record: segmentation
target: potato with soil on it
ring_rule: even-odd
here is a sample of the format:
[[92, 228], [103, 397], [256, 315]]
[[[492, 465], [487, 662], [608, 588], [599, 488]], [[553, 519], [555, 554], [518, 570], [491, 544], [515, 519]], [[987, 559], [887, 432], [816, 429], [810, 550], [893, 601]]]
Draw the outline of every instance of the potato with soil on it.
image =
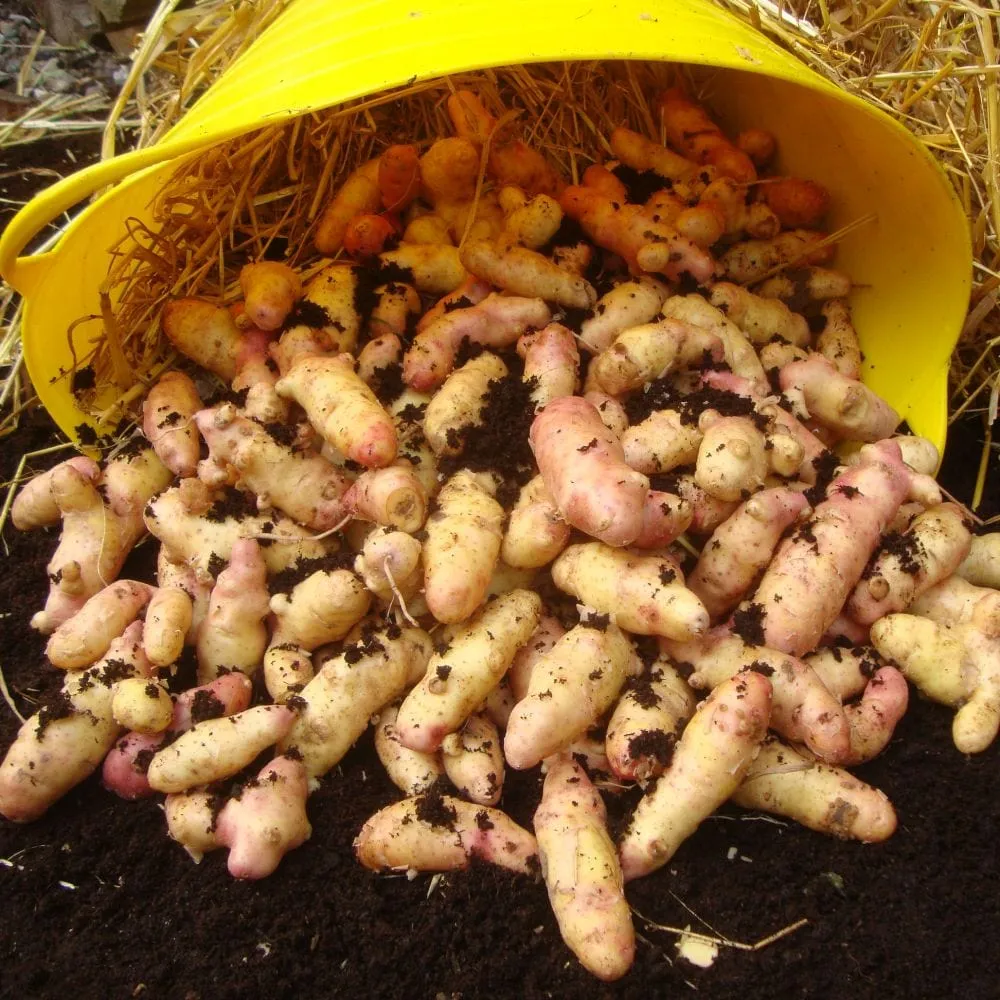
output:
[[635, 666], [635, 653], [626, 635], [617, 627], [605, 621], [583, 623], [562, 636], [549, 651], [540, 657], [532, 666], [527, 692], [516, 704], [509, 720], [504, 740], [504, 753], [509, 764], [518, 770], [532, 767], [543, 759], [565, 748], [588, 730], [615, 701], [629, 673]]
[[291, 728], [297, 716], [287, 706], [259, 705], [223, 719], [202, 721], [155, 754], [149, 766], [148, 777], [152, 789], [163, 792], [181, 792], [235, 775], [254, 760], [259, 753], [278, 742]]
[[560, 512], [570, 524], [610, 545], [627, 545], [633, 543], [642, 531], [644, 506], [649, 489], [649, 479], [627, 467], [619, 440], [606, 428], [596, 407], [579, 397], [572, 396], [555, 399], [536, 415], [529, 438], [544, 483]]
[[117, 682], [130, 677], [148, 677], [151, 668], [142, 651], [140, 622], [134, 622], [110, 645], [105, 656], [92, 666], [67, 673], [61, 691], [23, 724], [0, 765], [0, 814], [15, 822], [30, 822], [40, 817], [52, 804], [94, 772], [113, 745], [122, 728], [113, 716], [112, 705]]
[[423, 796], [403, 800], [381, 810], [368, 820], [354, 841], [355, 852], [361, 864], [376, 871], [449, 871], [466, 869], [475, 857], [520, 874], [532, 874], [538, 870], [538, 850], [535, 837], [497, 809], [466, 802], [456, 798], [427, 793]]
[[588, 971], [604, 981], [618, 980], [628, 971], [634, 956], [635, 938], [630, 909], [624, 895], [622, 874], [615, 847], [607, 829], [604, 803], [583, 767], [567, 755], [549, 758], [541, 800], [533, 820], [542, 870], [551, 904], [564, 940]]
[[700, 635], [709, 628], [709, 615], [699, 598], [685, 586], [677, 563], [668, 555], [646, 554], [611, 547], [598, 542], [590, 542], [570, 546], [554, 561], [551, 575], [557, 587], [603, 614], [611, 615], [621, 628], [640, 635], [659, 635], [682, 642]]
[[431, 640], [423, 630], [416, 628], [401, 629], [391, 623], [381, 630], [368, 623], [362, 626], [357, 640], [346, 645], [341, 653], [326, 662], [292, 702], [296, 707], [292, 725], [279, 736], [279, 750], [285, 754], [294, 753], [305, 765], [310, 778], [319, 778], [335, 767], [367, 728], [373, 716], [398, 697], [420, 677], [431, 653]]
[[275, 386], [279, 396], [293, 399], [302, 406], [314, 428], [338, 451], [367, 468], [378, 468], [391, 464], [397, 453], [397, 437], [392, 421], [368, 386], [354, 373], [352, 355], [343, 354], [335, 357], [319, 357], [307, 355], [299, 359]]
[[618, 846], [624, 877], [629, 880], [648, 874], [667, 863], [684, 840], [692, 834], [701, 821], [732, 795], [750, 766], [766, 733], [770, 706], [770, 684], [766, 678], [751, 671], [744, 671], [719, 686], [700, 706], [679, 740], [669, 767], [659, 779], [654, 789], [641, 799]]
[[428, 518], [423, 553], [424, 577], [424, 596], [430, 611], [437, 621], [448, 624], [464, 623], [486, 599], [492, 573], [496, 567], [502, 542], [503, 507], [494, 499], [491, 476], [474, 474], [463, 468], [445, 483], [438, 496], [437, 509]]
[[541, 601], [537, 594], [521, 589], [515, 589], [490, 601], [478, 615], [464, 623], [451, 635], [442, 650], [430, 657], [424, 676], [403, 701], [396, 720], [396, 730], [401, 743], [406, 747], [423, 752], [436, 751], [448, 734], [456, 732], [489, 694], [506, 672], [519, 648], [527, 642], [538, 623], [541, 611]]
[[856, 839], [865, 843], [886, 840], [896, 829], [896, 815], [888, 799], [883, 793], [859, 780], [846, 771], [814, 761], [773, 737], [762, 743], [760, 752], [731, 798], [734, 803], [748, 809], [760, 810], [793, 819], [812, 829], [843, 839]]

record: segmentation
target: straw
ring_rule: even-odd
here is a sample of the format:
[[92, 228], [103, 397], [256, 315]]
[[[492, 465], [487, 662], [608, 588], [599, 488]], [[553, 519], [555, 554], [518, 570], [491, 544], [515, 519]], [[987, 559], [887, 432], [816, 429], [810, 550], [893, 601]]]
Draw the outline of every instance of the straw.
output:
[[[509, 109], [525, 112], [507, 131], [543, 149], [574, 180], [591, 161], [609, 153], [605, 138], [611, 126], [625, 121], [648, 133], [654, 122], [642, 93], [671, 80], [670, 67], [618, 64], [611, 70], [578, 63], [491, 70], [409, 88], [258, 133], [256, 138], [222, 146], [187, 164], [160, 199], [156, 212], [167, 227], [159, 238], [136, 224], [116, 248], [106, 288], [118, 310], [117, 326], [130, 333], [123, 344], [126, 361], [142, 383], [163, 360], [155, 316], [166, 297], [198, 291], [226, 302], [237, 297], [235, 261], [259, 254], [279, 236], [291, 238], [294, 265], [308, 263], [302, 250], [325, 199], [354, 167], [402, 136], [422, 143], [449, 132], [443, 97], [458, 87], [473, 87], [496, 116]], [[1000, 318], [995, 295], [1000, 268], [1000, 55], [997, 50], [997, 8], [972, 2], [784, 0], [718, 0], [719, 5], [775, 40], [828, 79], [902, 120], [940, 160], [967, 212], [977, 262], [968, 323], [954, 356], [952, 414], [984, 416], [999, 365]], [[250, 0], [200, 0], [180, 10], [176, 0], [162, 0], [138, 46], [129, 78], [106, 123], [105, 152], [113, 152], [115, 131], [125, 122], [139, 123], [141, 145], [156, 141], [287, 5]], [[69, 128], [62, 103], [42, 104], [0, 130], [0, 145]], [[110, 382], [111, 356], [105, 346], [83, 360]], [[179, 218], [193, 206], [201, 219], [213, 219], [213, 236]], [[22, 381], [4, 396], [9, 406], [28, 390]], [[4, 344], [17, 337], [17, 316], [10, 313]], [[238, 190], [218, 183], [226, 174], [246, 181]], [[21, 378], [16, 363], [5, 375]], [[0, 359], [18, 357], [9, 347]], [[406, 100], [406, 114], [393, 102]]]

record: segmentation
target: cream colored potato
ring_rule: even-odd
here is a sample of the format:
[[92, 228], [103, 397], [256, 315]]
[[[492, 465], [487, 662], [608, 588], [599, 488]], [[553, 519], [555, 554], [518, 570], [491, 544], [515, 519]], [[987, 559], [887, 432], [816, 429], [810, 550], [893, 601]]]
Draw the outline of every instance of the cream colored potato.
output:
[[258, 754], [281, 739], [295, 721], [295, 713], [286, 707], [261, 704], [231, 716], [200, 722], [154, 756], [148, 769], [148, 780], [154, 790], [164, 792], [180, 792], [234, 775], [254, 760]]
[[112, 714], [116, 722], [125, 729], [132, 730], [145, 734], [157, 734], [167, 729], [173, 718], [173, 703], [166, 689], [157, 681], [138, 678], [128, 678], [119, 682], [116, 686], [112, 700]]
[[537, 625], [541, 614], [541, 600], [537, 594], [524, 590], [515, 590], [494, 599], [474, 618], [454, 634], [443, 651], [434, 653], [427, 664], [425, 675], [402, 703], [396, 722], [397, 731], [402, 745], [424, 752], [430, 752], [438, 748], [449, 733], [457, 732], [469, 716], [479, 707], [506, 672], [519, 648], [526, 643]]

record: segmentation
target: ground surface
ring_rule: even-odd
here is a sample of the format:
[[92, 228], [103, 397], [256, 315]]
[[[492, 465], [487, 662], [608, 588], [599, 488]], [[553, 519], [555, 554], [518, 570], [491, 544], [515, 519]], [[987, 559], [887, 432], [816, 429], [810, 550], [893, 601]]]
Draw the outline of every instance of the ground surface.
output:
[[[275, 875], [255, 885], [233, 882], [220, 853], [196, 865], [168, 838], [157, 802], [121, 803], [90, 779], [31, 826], [0, 825], [0, 997], [214, 998], [327, 996], [398, 998], [641, 997], [697, 994], [714, 998], [824, 997], [988, 1000], [997, 997], [996, 946], [1000, 929], [995, 838], [1000, 827], [1000, 744], [977, 758], [963, 758], [950, 743], [950, 712], [916, 698], [886, 753], [859, 773], [888, 793], [899, 813], [900, 829], [881, 847], [845, 843], [734, 810], [705, 823], [663, 872], [628, 886], [641, 938], [634, 968], [620, 984], [603, 987], [581, 970], [559, 939], [542, 885], [485, 867], [439, 880], [376, 877], [358, 867], [350, 842], [369, 814], [398, 797], [381, 771], [367, 736], [309, 802], [313, 839], [287, 857]], [[8, 529], [0, 592], [0, 665], [24, 715], [59, 683], [27, 621], [45, 598], [44, 564], [55, 542], [53, 533], [19, 534]], [[672, 937], [649, 924], [700, 925], [694, 914], [729, 938], [750, 943], [805, 917], [809, 924], [757, 953], [726, 949], [705, 972], [677, 959]], [[522, 823], [529, 823], [540, 790], [534, 773], [509, 776], [502, 806]], [[19, 454], [52, 441], [49, 427], [27, 425], [0, 453], [0, 477], [6, 481]], [[12, 713], [0, 705], [0, 746], [7, 747], [17, 730]], [[129, 574], [148, 561], [141, 549]]]
[[[216, 1000], [240, 997], [531, 998], [704, 996], [714, 998], [822, 997], [992, 1000], [1000, 995], [997, 975], [1000, 905], [996, 842], [1000, 826], [1000, 745], [975, 759], [962, 757], [950, 741], [950, 712], [915, 698], [888, 751], [859, 774], [888, 793], [899, 813], [899, 831], [882, 847], [847, 844], [734, 810], [706, 822], [665, 871], [628, 887], [641, 937], [635, 967], [621, 983], [605, 987], [583, 972], [560, 941], [542, 885], [484, 867], [438, 880], [373, 877], [354, 862], [350, 844], [365, 817], [398, 796], [382, 773], [366, 736], [308, 804], [314, 837], [261, 884], [234, 883], [220, 853], [195, 866], [168, 837], [157, 802], [123, 803], [89, 780], [29, 827], [0, 822], [0, 998], [128, 997]], [[44, 600], [46, 562], [56, 541], [53, 531], [22, 535], [6, 528], [0, 579], [0, 668], [24, 715], [59, 685], [55, 670], [43, 665], [43, 642], [26, 624]], [[18, 201], [47, 181], [24, 168], [65, 170], [93, 155], [94, 139], [82, 138], [0, 152], [1, 195]], [[809, 924], [760, 952], [724, 949], [712, 968], [702, 971], [677, 958], [672, 936], [652, 924], [701, 927], [699, 918], [729, 938], [750, 943], [805, 917]], [[944, 476], [965, 500], [979, 454], [979, 426], [973, 421], [953, 434]], [[18, 435], [0, 441], [0, 482], [8, 481], [20, 456], [55, 440], [44, 417], [28, 417]], [[510, 775], [501, 807], [528, 824], [539, 795], [538, 775]], [[14, 715], [0, 703], [0, 748], [7, 748], [17, 730]], [[997, 512], [998, 482], [989, 481], [987, 514]], [[148, 559], [140, 549], [131, 572]], [[0, 4], [0, 15], [21, 5]]]

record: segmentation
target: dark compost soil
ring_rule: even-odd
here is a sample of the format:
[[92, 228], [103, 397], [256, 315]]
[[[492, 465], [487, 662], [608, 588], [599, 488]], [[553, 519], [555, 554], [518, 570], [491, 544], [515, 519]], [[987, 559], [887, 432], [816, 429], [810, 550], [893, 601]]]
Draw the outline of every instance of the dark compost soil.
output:
[[[23, 827], [0, 820], [0, 998], [177, 998], [183, 1000], [334, 997], [425, 998], [642, 998], [689, 995], [747, 1000], [789, 997], [995, 1000], [1000, 994], [1000, 889], [996, 848], [1000, 827], [1000, 743], [975, 759], [961, 756], [950, 741], [951, 712], [915, 696], [887, 752], [858, 773], [890, 795], [899, 815], [899, 831], [883, 846], [844, 843], [765, 817], [729, 809], [705, 822], [664, 871], [627, 887], [640, 937], [635, 966], [622, 982], [609, 987], [588, 976], [562, 944], [541, 883], [483, 866], [437, 879], [374, 876], [355, 862], [350, 844], [365, 818], [399, 796], [384, 775], [367, 735], [308, 802], [313, 839], [285, 858], [275, 875], [258, 883], [237, 883], [226, 872], [224, 851], [195, 864], [167, 836], [159, 802], [124, 803], [102, 789], [96, 777], [74, 790], [37, 822]], [[0, 579], [0, 667], [21, 713], [28, 715], [61, 681], [43, 657], [44, 641], [27, 624], [45, 600], [45, 564], [56, 543], [55, 530], [21, 534], [7, 526]], [[723, 949], [712, 968], [701, 970], [677, 957], [673, 936], [653, 925], [710, 927], [733, 940], [752, 943], [805, 917], [807, 925], [759, 951]], [[943, 476], [951, 490], [967, 500], [981, 443], [973, 420], [954, 433]], [[0, 444], [0, 481], [8, 482], [21, 455], [55, 441], [52, 425], [36, 414]], [[538, 771], [509, 774], [501, 806], [522, 824], [529, 824], [540, 790]], [[44, 162], [69, 168], [62, 141], [3, 156], [3, 171]], [[0, 704], [0, 748], [13, 740], [18, 721]], [[6, 177], [4, 197], [27, 195], [40, 181]], [[986, 494], [995, 514], [1000, 487], [993, 476]], [[94, 144], [83, 139], [72, 152], [84, 159]], [[151, 554], [140, 548], [126, 577]], [[625, 810], [608, 797], [613, 818]]]
[[[886, 754], [858, 772], [889, 795], [899, 813], [899, 831], [883, 846], [842, 843], [784, 823], [730, 809], [706, 822], [663, 872], [628, 885], [640, 938], [635, 966], [621, 983], [605, 987], [584, 972], [561, 943], [542, 884], [484, 866], [438, 879], [374, 876], [353, 861], [351, 841], [368, 815], [397, 798], [366, 736], [308, 802], [314, 837], [261, 883], [237, 883], [226, 873], [224, 851], [195, 864], [168, 838], [158, 802], [124, 803], [90, 778], [33, 825], [0, 824], [0, 997], [219, 998], [254, 997], [647, 997], [697, 992], [713, 998], [996, 998], [1000, 929], [996, 842], [1000, 829], [999, 744], [974, 759], [961, 756], [950, 742], [950, 711], [915, 697]], [[56, 541], [54, 530], [22, 534], [7, 528], [0, 586], [0, 667], [24, 715], [59, 686], [57, 672], [43, 662], [43, 641], [26, 623], [45, 600], [45, 564]], [[730, 939], [751, 943], [804, 917], [809, 924], [756, 953], [724, 948], [713, 967], [703, 971], [677, 958], [672, 937], [649, 923], [699, 927], [702, 920]], [[0, 481], [8, 480], [21, 454], [54, 441], [52, 425], [36, 414], [0, 450]], [[501, 806], [528, 825], [539, 796], [538, 773], [510, 774]], [[7, 706], [0, 706], [0, 746], [9, 746], [18, 725]], [[147, 569], [151, 552], [140, 547], [123, 576]], [[963, 428], [963, 446], [975, 451], [972, 431]], [[625, 809], [608, 797], [613, 819]], [[967, 487], [972, 461], [961, 465]]]

